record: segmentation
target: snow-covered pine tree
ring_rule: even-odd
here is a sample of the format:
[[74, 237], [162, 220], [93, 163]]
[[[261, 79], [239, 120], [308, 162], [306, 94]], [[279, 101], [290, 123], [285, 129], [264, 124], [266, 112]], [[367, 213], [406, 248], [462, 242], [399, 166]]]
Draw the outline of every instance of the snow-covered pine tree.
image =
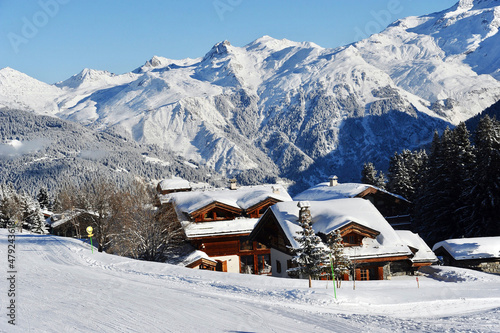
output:
[[443, 200], [443, 190], [448, 182], [445, 179], [444, 168], [445, 168], [442, 151], [442, 146], [441, 139], [437, 131], [435, 133], [432, 141], [430, 154], [427, 162], [424, 167], [425, 172], [422, 172], [422, 178], [417, 197], [416, 197], [414, 210], [415, 228], [424, 239], [429, 243], [433, 243], [437, 241], [437, 231], [439, 226], [436, 224], [440, 221], [435, 217], [440, 213], [443, 208], [442, 204]]
[[373, 163], [369, 162], [368, 163], [364, 163], [362, 171], [361, 183], [365, 184], [374, 185], [376, 184], [377, 178], [377, 172], [374, 167]]
[[308, 201], [302, 201], [298, 203], [299, 210], [299, 224], [302, 228], [294, 238], [299, 243], [299, 248], [290, 248], [294, 255], [292, 262], [297, 266], [292, 268], [288, 269], [289, 273], [300, 275], [300, 274], [307, 275], [309, 279], [309, 287], [313, 286], [311, 280], [325, 274], [325, 267], [328, 263], [328, 252], [322, 242], [320, 237], [315, 234], [312, 228], [312, 217], [309, 209], [310, 205]]
[[385, 175], [381, 171], [377, 171], [374, 166], [373, 163], [369, 162], [368, 163], [364, 163], [362, 171], [361, 183], [366, 184], [373, 185], [383, 189], [385, 189], [386, 181]]
[[10, 223], [15, 223], [21, 226], [22, 214], [21, 205], [22, 207], [22, 202], [20, 197], [14, 189], [11, 183], [7, 184], [8, 185], [2, 184], [0, 187], [0, 226], [4, 228]]
[[476, 159], [476, 165], [473, 172], [472, 179], [472, 186], [468, 196], [469, 199], [472, 204], [469, 210], [469, 218], [466, 226], [467, 236], [471, 237], [476, 236], [500, 236], [500, 221], [498, 217], [500, 216], [500, 124], [497, 120], [492, 120], [489, 116], [485, 116], [480, 120], [474, 136]]
[[42, 189], [41, 187], [37, 196], [37, 201], [39, 202], [41, 210], [42, 209], [51, 210], [52, 206], [49, 199], [47, 189], [42, 187]]
[[328, 245], [330, 250], [330, 254], [332, 259], [333, 268], [338, 289], [340, 288], [342, 279], [342, 275], [348, 273], [352, 263], [348, 257], [344, 254], [344, 250], [343, 239], [338, 229], [336, 231], [329, 233], [327, 237]]

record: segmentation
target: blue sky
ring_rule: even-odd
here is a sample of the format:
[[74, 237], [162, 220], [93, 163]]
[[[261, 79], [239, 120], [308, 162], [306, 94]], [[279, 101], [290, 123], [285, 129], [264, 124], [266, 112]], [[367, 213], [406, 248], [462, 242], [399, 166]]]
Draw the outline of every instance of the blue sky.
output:
[[133, 70], [155, 55], [176, 59], [201, 57], [217, 42], [227, 40], [237, 46], [243, 46], [264, 35], [298, 41], [311, 41], [323, 47], [331, 48], [347, 44], [380, 31], [391, 22], [399, 18], [414, 15], [422, 15], [446, 9], [454, 5], [458, 0], [321, 0], [309, 1], [287, 0], [61, 0], [0, 0], [0, 68], [9, 66], [47, 83], [53, 83], [64, 80], [86, 68], [100, 69], [119, 74]]

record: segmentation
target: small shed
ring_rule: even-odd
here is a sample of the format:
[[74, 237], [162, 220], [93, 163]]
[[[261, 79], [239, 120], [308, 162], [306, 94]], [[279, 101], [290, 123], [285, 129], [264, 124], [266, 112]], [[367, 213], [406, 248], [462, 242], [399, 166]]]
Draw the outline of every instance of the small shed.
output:
[[440, 257], [444, 264], [457, 267], [468, 268], [490, 273], [500, 274], [500, 236], [494, 237], [483, 237], [469, 238], [451, 239], [439, 242], [434, 245], [433, 250], [438, 257]]

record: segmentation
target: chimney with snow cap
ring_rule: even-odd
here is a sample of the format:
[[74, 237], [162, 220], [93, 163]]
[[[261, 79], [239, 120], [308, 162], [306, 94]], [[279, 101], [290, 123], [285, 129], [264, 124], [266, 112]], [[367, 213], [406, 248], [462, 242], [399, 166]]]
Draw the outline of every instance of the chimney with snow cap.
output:
[[329, 182], [330, 180], [329, 186], [337, 186], [338, 184], [338, 177], [335, 175], [329, 177]]
[[280, 190], [279, 187], [273, 186], [272, 189], [272, 193], [275, 194], [280, 194]]
[[299, 201], [297, 205], [299, 208], [299, 223], [304, 224], [311, 226], [312, 220], [310, 209], [310, 203], [307, 201]]
[[236, 190], [237, 188], [237, 180], [234, 178], [229, 180], [230, 184], [230, 189], [232, 190]]

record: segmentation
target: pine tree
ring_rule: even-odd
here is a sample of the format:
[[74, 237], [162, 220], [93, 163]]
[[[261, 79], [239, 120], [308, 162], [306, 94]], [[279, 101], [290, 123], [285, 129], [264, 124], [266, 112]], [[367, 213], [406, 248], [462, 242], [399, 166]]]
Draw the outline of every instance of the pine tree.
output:
[[302, 228], [302, 230], [296, 233], [299, 235], [293, 237], [299, 244], [299, 248], [291, 248], [291, 251], [295, 254], [291, 261], [298, 266], [288, 269], [288, 273], [297, 274], [303, 274], [308, 276], [309, 280], [309, 287], [311, 288], [312, 284], [311, 280], [325, 274], [324, 269], [328, 262], [328, 254], [322, 242], [320, 237], [315, 234], [312, 228], [312, 220], [308, 202], [299, 202], [298, 204], [299, 210], [299, 224]]
[[476, 130], [474, 139], [475, 143], [476, 163], [472, 176], [472, 184], [470, 192], [468, 194], [471, 204], [468, 210], [469, 219], [468, 217], [466, 228], [468, 236], [500, 236], [500, 126], [498, 121], [493, 120], [486, 115], [480, 120]]
[[442, 192], [446, 185], [442, 174], [444, 168], [441, 139], [436, 131], [432, 141], [430, 155], [422, 173], [422, 178], [415, 202], [414, 227], [423, 237], [429, 243], [433, 243], [437, 241], [437, 234], [441, 238], [443, 237], [437, 232], [439, 219], [435, 217], [443, 209], [442, 202]]
[[374, 185], [375, 185], [377, 181], [377, 172], [374, 167], [374, 165], [370, 162], [363, 164], [361, 183], [365, 184]]
[[327, 239], [333, 266], [337, 287], [341, 287], [342, 275], [348, 273], [352, 263], [348, 257], [344, 253], [343, 238], [338, 230], [329, 234]]
[[385, 175], [381, 171], [377, 171], [374, 166], [373, 163], [369, 162], [363, 165], [361, 181], [361, 183], [375, 186], [380, 188], [385, 189], [386, 181]]
[[40, 188], [39, 192], [37, 196], [37, 199], [40, 205], [41, 209], [43, 209], [50, 210], [52, 207], [51, 203], [50, 203], [47, 191], [45, 188]]

